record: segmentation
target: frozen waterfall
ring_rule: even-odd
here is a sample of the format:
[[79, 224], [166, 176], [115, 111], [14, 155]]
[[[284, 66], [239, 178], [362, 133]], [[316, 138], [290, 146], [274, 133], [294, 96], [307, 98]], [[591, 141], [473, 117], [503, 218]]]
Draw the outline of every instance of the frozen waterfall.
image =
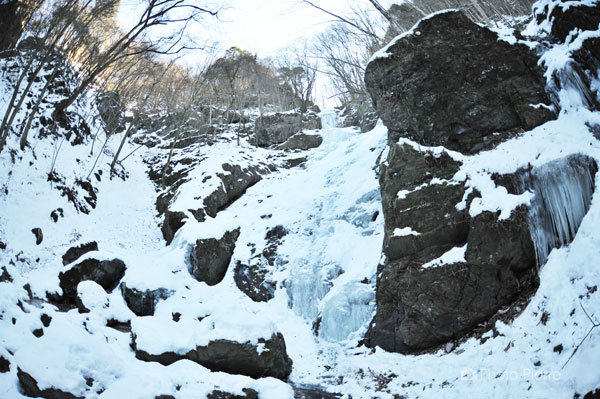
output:
[[532, 200], [530, 214], [530, 227], [532, 240], [535, 246], [538, 265], [544, 264], [551, 250], [567, 244], [573, 240], [581, 222], [589, 209], [594, 191], [594, 179], [597, 168], [595, 161], [588, 157], [581, 155], [573, 155], [568, 157], [554, 161], [521, 174], [521, 180], [522, 188], [534, 192], [535, 196]]

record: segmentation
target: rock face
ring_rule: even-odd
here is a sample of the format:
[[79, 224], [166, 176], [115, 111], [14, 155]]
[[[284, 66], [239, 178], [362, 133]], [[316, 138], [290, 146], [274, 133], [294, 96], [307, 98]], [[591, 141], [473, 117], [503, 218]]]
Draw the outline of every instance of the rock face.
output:
[[[461, 202], [466, 191], [463, 184], [447, 183], [460, 167], [460, 163], [451, 159], [445, 152], [438, 156], [425, 152], [420, 152], [408, 145], [393, 144], [389, 153], [388, 164], [382, 166], [380, 178], [385, 224], [384, 253], [388, 261], [379, 267], [376, 293], [377, 311], [367, 336], [368, 345], [381, 347], [389, 351], [409, 352], [426, 348], [459, 337], [490, 317], [499, 309], [515, 300], [520, 294], [536, 285], [536, 259], [534, 246], [530, 234], [526, 209], [516, 210], [508, 220], [498, 221], [496, 214], [485, 212], [471, 219], [466, 210], [459, 210], [454, 206]], [[455, 263], [428, 267], [422, 266], [437, 259], [450, 250], [457, 251], [464, 251], [464, 259]], [[470, 202], [479, 194], [472, 194], [467, 200], [467, 210]], [[398, 195], [404, 189], [408, 194]]]
[[273, 334], [269, 339], [258, 339], [258, 346], [249, 342], [241, 343], [225, 340], [218, 340], [212, 341], [206, 346], [199, 346], [183, 355], [170, 352], [157, 355], [150, 354], [141, 349], [136, 347], [135, 336], [132, 345], [138, 359], [146, 361], [156, 361], [166, 366], [182, 359], [187, 359], [195, 362], [214, 371], [221, 371], [234, 374], [242, 374], [253, 378], [272, 377], [284, 380], [288, 377], [292, 370], [292, 362], [287, 353], [284, 339], [281, 333]]
[[[482, 196], [475, 189], [467, 191], [466, 182], [455, 180], [462, 163], [445, 151], [435, 151], [418, 145], [441, 145], [464, 154], [473, 154], [509, 139], [520, 129], [529, 130], [553, 117], [544, 107], [534, 108], [528, 104], [548, 103], [535, 57], [525, 48], [498, 41], [496, 35], [471, 23], [460, 12], [450, 11], [421, 21], [412, 33], [399, 38], [387, 48], [388, 55], [374, 59], [367, 68], [366, 83], [382, 119], [390, 131], [388, 159], [382, 164], [379, 176], [385, 222], [384, 253], [386, 261], [379, 266], [376, 296], [377, 310], [366, 337], [366, 344], [397, 352], [412, 352], [429, 348], [460, 337], [491, 317], [500, 309], [531, 293], [538, 285], [537, 270], [551, 249], [568, 244], [574, 237], [591, 201], [597, 164], [586, 156], [576, 155], [505, 175], [490, 177], [497, 186], [503, 186], [510, 194], [534, 193], [530, 204], [517, 207], [506, 217], [488, 211], [469, 213], [470, 204]], [[417, 143], [398, 142], [399, 137], [407, 137]]]
[[412, 33], [395, 40], [386, 49], [387, 56], [381, 56], [370, 62], [366, 69], [365, 82], [381, 119], [389, 129], [390, 140], [394, 141], [401, 137], [407, 137], [425, 145], [443, 145], [447, 148], [465, 153], [474, 153], [482, 149], [487, 149], [522, 129], [528, 130], [554, 118], [554, 114], [544, 107], [533, 107], [532, 104], [551, 104], [544, 90], [545, 81], [537, 65], [537, 58], [526, 46], [509, 44], [499, 40], [496, 34], [473, 23], [459, 11], [449, 11], [421, 21]]
[[188, 269], [191, 275], [199, 281], [203, 281], [212, 286], [218, 284], [224, 277], [232, 257], [236, 242], [240, 232], [239, 228], [235, 230], [226, 232], [220, 239], [211, 238], [197, 240], [191, 249], [188, 258]]
[[294, 113], [277, 113], [270, 115], [265, 115], [256, 119], [255, 124], [255, 145], [263, 147], [283, 143], [289, 138], [303, 129], [321, 129], [321, 122], [318, 116], [310, 113], [302, 115]]
[[289, 150], [306, 150], [319, 147], [322, 144], [323, 140], [322, 136], [315, 134], [307, 134], [303, 132], [299, 132], [294, 135], [282, 144], [277, 147], [278, 149]]
[[81, 281], [90, 280], [96, 282], [108, 292], [112, 292], [117, 286], [124, 274], [126, 269], [126, 265], [120, 259], [104, 260], [89, 258], [74, 266], [68, 270], [59, 274], [60, 286], [63, 291], [63, 300], [74, 301], [77, 294], [77, 286]]
[[167, 210], [165, 214], [163, 223], [161, 227], [161, 231], [165, 240], [168, 246], [172, 241], [176, 232], [185, 224], [185, 220], [187, 217], [184, 212], [178, 211], [179, 212], [174, 212]]
[[129, 309], [138, 316], [153, 316], [155, 311], [156, 304], [161, 300], [167, 299], [171, 294], [168, 289], [162, 288], [151, 290], [139, 290], [135, 288], [131, 288], [127, 287], [126, 283], [122, 282], [120, 285], [120, 289], [123, 297]]

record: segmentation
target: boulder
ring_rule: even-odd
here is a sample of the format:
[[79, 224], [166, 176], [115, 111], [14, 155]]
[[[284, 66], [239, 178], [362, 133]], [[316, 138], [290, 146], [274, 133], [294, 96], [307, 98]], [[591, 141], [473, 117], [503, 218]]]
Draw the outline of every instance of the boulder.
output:
[[166, 245], [169, 245], [172, 241], [176, 232], [185, 224], [185, 220], [187, 217], [185, 213], [180, 211], [175, 212], [167, 210], [165, 214], [163, 223], [161, 227], [161, 231], [165, 240], [166, 240]]
[[188, 269], [191, 275], [199, 281], [203, 281], [212, 286], [221, 282], [225, 275], [235, 248], [235, 245], [240, 233], [239, 228], [232, 231], [228, 231], [220, 239], [210, 238], [197, 240], [195, 244], [190, 249], [188, 257]]
[[161, 300], [165, 300], [171, 295], [170, 291], [164, 288], [160, 288], [152, 290], [139, 290], [135, 288], [127, 287], [126, 283], [122, 282], [120, 285], [120, 289], [123, 297], [129, 309], [138, 316], [153, 316], [155, 311], [156, 304]]
[[83, 255], [89, 252], [94, 251], [98, 251], [98, 245], [96, 241], [91, 241], [93, 242], [84, 243], [74, 247], [69, 248], [66, 253], [62, 257], [63, 266], [73, 262], [78, 259]]
[[315, 130], [321, 128], [321, 122], [319, 117], [311, 112], [303, 115], [296, 113], [277, 113], [275, 114], [265, 115], [256, 119], [255, 124], [255, 145], [263, 147], [283, 143], [289, 138], [303, 129]]
[[450, 149], [470, 154], [490, 148], [524, 130], [529, 130], [555, 117], [553, 113], [539, 104], [550, 105], [550, 101], [545, 92], [545, 81], [536, 56], [529, 48], [523, 45], [512, 45], [499, 39], [495, 33], [472, 22], [461, 11], [448, 11], [420, 21], [411, 33], [398, 37], [385, 48], [383, 53], [368, 64], [365, 76], [366, 87], [373, 100], [378, 114], [388, 128], [390, 144], [402, 137], [407, 137], [421, 144], [429, 146], [442, 145]]
[[[466, 189], [462, 183], [448, 183], [461, 165], [446, 153], [436, 154], [418, 151], [410, 146], [394, 144], [390, 150], [387, 164], [382, 165], [380, 181], [385, 221], [384, 252], [387, 261], [379, 267], [376, 292], [376, 314], [367, 334], [367, 346], [381, 346], [384, 350], [408, 353], [428, 348], [462, 336], [490, 317], [502, 307], [510, 304], [524, 292], [528, 292], [537, 285], [536, 252], [531, 238], [528, 211], [524, 206], [514, 211], [507, 220], [498, 220], [498, 215], [486, 211], [472, 218], [467, 210], [476, 193], [467, 196], [466, 210], [459, 210], [455, 205], [463, 201]], [[451, 250], [465, 253], [462, 258], [446, 264], [430, 264]]]
[[132, 345], [137, 358], [144, 361], [155, 361], [165, 365], [169, 365], [179, 360], [186, 359], [193, 361], [213, 371], [220, 371], [228, 373], [245, 375], [253, 378], [272, 377], [284, 380], [288, 377], [292, 370], [292, 361], [287, 355], [285, 342], [282, 334], [273, 334], [269, 339], [260, 338], [257, 345], [249, 342], [242, 343], [226, 340], [215, 340], [210, 342], [205, 346], [199, 346], [183, 355], [171, 352], [155, 355], [147, 353], [141, 348], [137, 348], [134, 334]]
[[35, 228], [31, 230], [34, 235], [36, 239], [36, 245], [40, 245], [42, 243], [43, 239], [43, 233], [41, 228]]
[[557, 2], [556, 6], [552, 8], [552, 11], [548, 17], [546, 8], [544, 13], [538, 15], [538, 18], [545, 19], [547, 18], [552, 21], [551, 35], [563, 43], [573, 29], [579, 29], [583, 31], [596, 31], [600, 23], [600, 3], [577, 1], [567, 4], [561, 4]]
[[276, 287], [276, 283], [267, 279], [268, 270], [259, 263], [258, 265], [245, 265], [238, 261], [234, 271], [234, 280], [238, 288], [255, 302], [267, 302], [273, 298]]
[[22, 390], [25, 395], [29, 397], [51, 399], [83, 399], [83, 397], [79, 397], [67, 392], [65, 392], [55, 388], [49, 388], [41, 390], [38, 386], [38, 384], [34, 377], [19, 368], [17, 370], [17, 376]]
[[303, 132], [298, 132], [276, 148], [286, 150], [306, 150], [319, 147], [323, 141], [323, 136], [316, 134], [307, 134]]
[[106, 260], [100, 260], [92, 258], [88, 258], [59, 274], [60, 287], [63, 291], [62, 301], [74, 302], [77, 295], [77, 286], [82, 281], [90, 280], [97, 283], [109, 293], [116, 288], [124, 274], [126, 269], [124, 262], [118, 259]]

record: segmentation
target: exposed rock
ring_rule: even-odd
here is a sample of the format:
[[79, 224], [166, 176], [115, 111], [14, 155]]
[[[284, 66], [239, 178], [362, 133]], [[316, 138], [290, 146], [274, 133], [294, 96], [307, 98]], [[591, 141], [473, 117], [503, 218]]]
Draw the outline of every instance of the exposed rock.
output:
[[[444, 153], [438, 156], [420, 152], [407, 145], [392, 145], [386, 165], [382, 165], [380, 180], [385, 220], [384, 252], [387, 259], [385, 265], [379, 266], [376, 295], [377, 311], [367, 336], [368, 346], [379, 346], [388, 351], [409, 352], [428, 348], [463, 335], [537, 284], [535, 249], [530, 234], [529, 219], [526, 207], [515, 210], [507, 220], [498, 220], [497, 215], [486, 211], [473, 218], [454, 206], [463, 200], [465, 188], [462, 184], [443, 183], [453, 176], [461, 165]], [[424, 268], [423, 265], [436, 259], [453, 248], [465, 248], [465, 261]], [[411, 230], [407, 233], [398, 230], [406, 228]], [[469, 204], [476, 193], [467, 199]]]
[[226, 173], [221, 173], [217, 174], [223, 183], [217, 190], [203, 200], [206, 214], [214, 218], [217, 213], [226, 208], [244, 194], [247, 189], [251, 187], [262, 179], [261, 175], [269, 173], [272, 170], [265, 166], [252, 166], [247, 168], [243, 168], [237, 165], [231, 165], [226, 163], [221, 166]]
[[185, 213], [180, 211], [178, 212], [174, 212], [167, 210], [165, 214], [163, 223], [161, 227], [161, 231], [165, 240], [168, 246], [172, 241], [176, 232], [185, 224], [185, 220], [187, 217]]
[[161, 300], [165, 300], [171, 295], [170, 291], [164, 288], [161, 288], [153, 290], [147, 290], [141, 291], [137, 289], [127, 287], [126, 283], [122, 282], [120, 285], [120, 290], [125, 301], [130, 310], [138, 316], [153, 316], [155, 311], [156, 304]]
[[39, 389], [37, 381], [29, 374], [18, 368], [17, 371], [17, 375], [19, 382], [24, 394], [27, 396], [37, 398], [41, 397], [47, 399], [83, 399], [83, 397], [79, 397], [67, 392], [65, 392], [55, 388], [49, 388], [42, 390]]
[[0, 356], [0, 373], [5, 373], [9, 371], [10, 371], [10, 361], [2, 356]]
[[234, 273], [234, 280], [237, 287], [255, 302], [267, 302], [273, 298], [276, 286], [275, 282], [266, 280], [268, 270], [261, 265], [245, 265], [238, 261]]
[[116, 288], [124, 274], [127, 266], [119, 259], [105, 260], [100, 260], [92, 258], [88, 258], [66, 271], [59, 274], [60, 286], [63, 291], [62, 299], [70, 302], [74, 302], [77, 294], [77, 286], [82, 281], [90, 280], [96, 282], [109, 293]]
[[203, 281], [212, 286], [217, 284], [222, 280], [225, 275], [235, 248], [235, 244], [240, 233], [239, 228], [232, 231], [228, 231], [219, 239], [212, 238], [197, 240], [191, 249], [188, 256], [188, 271], [199, 281]]
[[179, 360], [187, 359], [195, 362], [214, 371], [221, 371], [234, 374], [241, 374], [254, 378], [273, 377], [285, 380], [292, 370], [292, 361], [287, 355], [284, 337], [278, 332], [267, 339], [262, 338], [258, 339], [258, 346], [249, 342], [241, 343], [225, 340], [218, 340], [212, 341], [206, 346], [199, 346], [183, 355], [169, 352], [158, 355], [153, 355], [146, 352], [141, 348], [137, 348], [134, 335], [132, 345], [138, 359], [146, 361], [155, 361], [165, 365], [169, 365]]
[[276, 148], [286, 150], [306, 150], [319, 147], [323, 141], [323, 136], [316, 134], [307, 134], [303, 132], [298, 132]]
[[303, 115], [295, 113], [275, 113], [277, 114], [265, 115], [256, 119], [255, 124], [255, 144], [262, 147], [285, 142], [289, 138], [303, 129], [308, 129], [312, 130], [321, 128], [321, 122], [319, 117], [315, 114], [309, 113]]
[[3, 266], [1, 270], [2, 270], [2, 273], [0, 275], [0, 283], [5, 282], [12, 282], [13, 280], [12, 276], [11, 276], [6, 267], [7, 266]]
[[31, 230], [34, 235], [36, 239], [36, 245], [40, 245], [42, 243], [43, 239], [43, 233], [41, 229], [42, 228], [35, 228]]
[[215, 390], [209, 394], [208, 393], [207, 399], [258, 399], [258, 392], [252, 389], [248, 388], [243, 388], [242, 391], [245, 395], [236, 395], [231, 393], [218, 390]]
[[69, 248], [66, 253], [62, 257], [63, 265], [66, 265], [78, 259], [83, 255], [89, 252], [94, 251], [98, 251], [98, 245], [96, 241], [85, 243], [78, 246]]
[[564, 6], [558, 3], [553, 9], [548, 19], [553, 20], [552, 25], [551, 34], [560, 41], [563, 42], [573, 29], [579, 29], [583, 31], [596, 31], [600, 22], [600, 4], [597, 3], [592, 5], [574, 2]]
[[523, 130], [529, 130], [555, 117], [546, 107], [535, 107], [531, 104], [551, 104], [545, 92], [545, 80], [537, 64], [538, 60], [533, 52], [523, 45], [512, 45], [498, 39], [496, 34], [472, 22], [459, 11], [449, 11], [420, 21], [413, 34], [406, 35], [391, 43], [386, 50], [388, 56], [378, 57], [368, 64], [365, 77], [367, 88], [375, 104], [379, 116], [389, 129], [390, 144], [400, 137], [407, 137], [425, 145], [440, 145], [465, 153], [473, 153], [490, 148]]

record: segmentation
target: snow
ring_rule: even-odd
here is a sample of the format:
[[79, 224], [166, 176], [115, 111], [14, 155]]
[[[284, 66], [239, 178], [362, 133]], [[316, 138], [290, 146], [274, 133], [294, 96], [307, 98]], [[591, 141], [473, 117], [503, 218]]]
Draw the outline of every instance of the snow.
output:
[[467, 248], [466, 244], [462, 247], [455, 247], [449, 250], [440, 256], [440, 257], [433, 260], [422, 265], [421, 268], [425, 269], [435, 267], [439, 267], [444, 265], [457, 263], [466, 262], [465, 256]]
[[[0, 283], [0, 355], [12, 362], [9, 372], [0, 374], [0, 398], [25, 398], [18, 388], [17, 367], [35, 376], [41, 388], [54, 387], [88, 398], [150, 398], [161, 395], [198, 399], [218, 388], [241, 396], [243, 387], [257, 390], [261, 399], [293, 398], [292, 385], [313, 385], [354, 398], [435, 397], [572, 397], [597, 388], [600, 383], [596, 366], [600, 352], [600, 336], [595, 330], [581, 343], [592, 325], [584, 310], [596, 321], [600, 298], [596, 288], [600, 277], [596, 260], [600, 258], [600, 199], [590, 194], [588, 199], [571, 195], [593, 181], [598, 188], [598, 176], [579, 175], [564, 166], [552, 175], [543, 171], [548, 165], [579, 153], [600, 161], [600, 144], [588, 126], [600, 125], [600, 115], [589, 110], [578, 83], [568, 69], [556, 91], [558, 118], [477, 155], [467, 156], [439, 147], [427, 147], [403, 138], [398, 142], [439, 157], [445, 153], [462, 164], [457, 174], [448, 180], [435, 179], [425, 184], [465, 184], [468, 192], [456, 208], [467, 209], [466, 197], [476, 190], [482, 195], [471, 202], [468, 211], [473, 217], [483, 211], [499, 212], [499, 219], [507, 218], [521, 205], [536, 207], [541, 196], [555, 209], [550, 212], [563, 237], [575, 238], [568, 246], [562, 237], [541, 268], [539, 290], [512, 321], [496, 321], [495, 330], [421, 355], [404, 355], [359, 346], [375, 309], [375, 283], [383, 239], [383, 222], [375, 162], [386, 147], [387, 130], [380, 124], [367, 134], [336, 127], [337, 113], [323, 110], [323, 146], [300, 154], [308, 157], [305, 166], [271, 172], [225, 210], [201, 223], [190, 216], [169, 247], [162, 240], [155, 208], [157, 189], [147, 177], [147, 162], [166, 150], [143, 147], [124, 162], [129, 179], [108, 178], [108, 162], [120, 139], [112, 136], [98, 167], [104, 171], [100, 181], [91, 179], [98, 192], [97, 207], [82, 215], [46, 180], [59, 140], [32, 138], [33, 148], [18, 154], [13, 165], [8, 149], [0, 153], [0, 238], [8, 247], [0, 252], [0, 266], [4, 266], [15, 281]], [[131, 335], [106, 326], [108, 320], [130, 321], [137, 345], [150, 353], [183, 352], [216, 338], [255, 343], [279, 331], [285, 338], [287, 350], [294, 363], [289, 382], [214, 372], [184, 359], [167, 366], [138, 360], [130, 347]], [[275, 265], [267, 267], [270, 280], [278, 283], [273, 300], [256, 304], [237, 289], [231, 266], [222, 282], [213, 287], [197, 281], [187, 273], [186, 250], [198, 238], [220, 237], [225, 231], [241, 227], [232, 263], [250, 264], [266, 245], [265, 233], [279, 224], [287, 230], [277, 250]], [[59, 291], [57, 274], [76, 264], [62, 266], [61, 257], [69, 247], [96, 239], [100, 250], [84, 257], [119, 258], [128, 266], [123, 282], [139, 290], [164, 288], [172, 294], [157, 304], [155, 316], [137, 317], [127, 307], [118, 288], [109, 294], [95, 282], [83, 281], [77, 288], [82, 304], [92, 312], [62, 311], [43, 300], [46, 292]], [[223, 141], [191, 153], [198, 161], [177, 194], [173, 210], [197, 209], [202, 197], [216, 188], [223, 162], [242, 165], [278, 164], [299, 154], [253, 148], [243, 139], [241, 145]], [[98, 152], [90, 155], [90, 144], [75, 146], [63, 143], [55, 168], [69, 183], [88, 174]], [[568, 45], [552, 45], [542, 56], [543, 66], [552, 72], [564, 69], [583, 37], [597, 35], [597, 31], [574, 35]], [[513, 173], [525, 167], [543, 178], [520, 196], [495, 185], [491, 175]], [[452, 248], [437, 259], [420, 266], [424, 269], [463, 262], [467, 246]], [[544, 179], [560, 179], [561, 191], [548, 191]], [[37, 246], [31, 228], [41, 227], [45, 240]], [[399, 236], [420, 234], [407, 226], [393, 232]], [[62, 207], [64, 216], [53, 222], [49, 212]], [[41, 321], [43, 313], [53, 318], [47, 328]], [[17, 140], [11, 136], [7, 147], [18, 148]], [[405, 198], [412, 191], [400, 190], [397, 198]], [[137, 147], [127, 142], [125, 154]], [[45, 333], [39, 338], [32, 334], [40, 328]], [[91, 388], [86, 378], [94, 378]]]
[[393, 232], [393, 236], [396, 237], [407, 236], [412, 235], [416, 236], [420, 235], [420, 233], [413, 230], [409, 227], [406, 227], [402, 228], [395, 228]]

